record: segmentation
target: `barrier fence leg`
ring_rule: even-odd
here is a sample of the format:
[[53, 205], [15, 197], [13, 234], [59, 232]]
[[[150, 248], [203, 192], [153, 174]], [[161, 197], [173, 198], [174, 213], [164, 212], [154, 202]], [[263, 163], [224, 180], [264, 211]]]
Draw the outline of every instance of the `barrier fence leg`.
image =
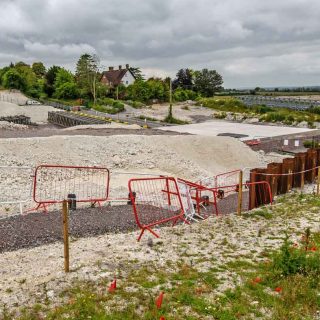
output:
[[238, 208], [237, 212], [239, 216], [240, 215], [242, 210], [242, 201], [243, 193], [242, 195], [243, 185], [243, 173], [242, 169], [239, 173], [239, 182], [238, 199]]
[[63, 202], [62, 215], [63, 213], [63, 229], [64, 249], [64, 269], [66, 273], [70, 271], [69, 266], [69, 236], [68, 217], [68, 203], [65, 199]]

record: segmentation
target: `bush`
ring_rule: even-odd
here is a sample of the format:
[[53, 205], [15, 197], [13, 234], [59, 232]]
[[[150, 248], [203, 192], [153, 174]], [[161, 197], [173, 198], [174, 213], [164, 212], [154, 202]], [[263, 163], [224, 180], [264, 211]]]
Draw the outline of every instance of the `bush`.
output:
[[303, 142], [304, 147], [307, 148], [316, 148], [320, 147], [320, 146], [319, 142], [318, 142], [311, 140], [307, 140]]
[[216, 110], [234, 112], [239, 113], [243, 113], [250, 112], [253, 110], [245, 106], [240, 100], [234, 98], [226, 97], [228, 98], [220, 97], [218, 98], [203, 98], [199, 100], [198, 101], [198, 105], [202, 105], [205, 107], [210, 108]]
[[320, 275], [320, 256], [319, 252], [316, 252], [317, 248], [315, 246], [309, 229], [307, 229], [303, 237], [303, 242], [301, 247], [294, 247], [289, 241], [287, 236], [280, 250], [280, 252], [274, 255], [273, 260], [272, 266], [275, 275], [279, 277], [284, 276], [288, 276], [298, 274], [307, 275], [311, 275], [319, 279]]
[[174, 101], [183, 102], [181, 101], [192, 100], [196, 100], [196, 99], [198, 96], [199, 95], [195, 92], [191, 90], [184, 90], [180, 88], [179, 88], [174, 91], [173, 96]]
[[[117, 100], [115, 100], [111, 98], [99, 98], [101, 99], [97, 99], [97, 105], [94, 107], [93, 108], [98, 111], [107, 113], [114, 114], [121, 112], [125, 110], [124, 104], [121, 102]], [[92, 103], [88, 105], [91, 105], [92, 107]], [[96, 109], [99, 108], [100, 110]]]
[[183, 125], [184, 124], [189, 124], [189, 122], [187, 121], [182, 120], [172, 117], [174, 116], [169, 117], [171, 116], [167, 116], [163, 121], [160, 122], [163, 122], [173, 124]]
[[134, 108], [140, 109], [141, 108], [145, 107], [145, 104], [141, 103], [143, 102], [129, 100], [127, 101], [126, 102], [126, 103]]
[[281, 122], [285, 120], [286, 118], [287, 117], [283, 114], [279, 112], [271, 112], [266, 114], [261, 117], [262, 120], [268, 122]]

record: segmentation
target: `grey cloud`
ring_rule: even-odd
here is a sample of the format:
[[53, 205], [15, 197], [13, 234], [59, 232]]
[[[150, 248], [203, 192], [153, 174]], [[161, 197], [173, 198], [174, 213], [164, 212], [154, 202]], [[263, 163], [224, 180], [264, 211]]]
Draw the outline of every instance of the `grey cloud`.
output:
[[148, 75], [167, 74], [174, 75], [179, 67], [204, 68], [215, 68], [223, 74], [226, 86], [283, 85], [317, 84], [320, 73], [319, 48], [320, 20], [317, 15], [320, 9], [320, 3], [315, 0], [284, 0], [280, 1], [242, 0], [161, 0], [89, 0], [0, 0], [0, 65], [5, 65], [12, 61], [23, 60], [27, 62], [41, 60], [48, 64], [61, 64], [73, 69], [77, 58], [84, 52], [98, 53], [104, 65], [129, 63], [146, 69]]

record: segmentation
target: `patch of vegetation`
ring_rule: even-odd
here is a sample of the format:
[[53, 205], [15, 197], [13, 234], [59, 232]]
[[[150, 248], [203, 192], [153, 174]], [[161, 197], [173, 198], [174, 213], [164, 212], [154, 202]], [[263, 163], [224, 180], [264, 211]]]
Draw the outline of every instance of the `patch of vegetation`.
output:
[[97, 104], [95, 105], [94, 106], [92, 102], [88, 105], [92, 107], [92, 109], [102, 112], [112, 114], [116, 114], [121, 112], [125, 110], [124, 105], [122, 102], [109, 98], [104, 98], [102, 99], [97, 99]]
[[225, 112], [220, 112], [218, 113], [217, 113], [213, 116], [217, 119], [225, 119], [227, 117], [227, 113]]
[[[235, 257], [227, 263], [220, 265], [210, 257], [200, 257], [205, 269], [199, 269], [195, 260], [175, 261], [168, 260], [161, 266], [151, 263], [139, 265], [137, 260], [131, 261], [132, 265], [126, 264], [119, 277], [117, 288], [112, 294], [107, 291], [112, 279], [103, 279], [93, 282], [78, 282], [64, 291], [61, 295], [63, 302], [59, 305], [37, 304], [31, 309], [21, 310], [19, 315], [12, 314], [6, 307], [3, 311], [4, 319], [32, 320], [93, 319], [97, 320], [120, 319], [134, 319], [151, 320], [158, 319], [162, 316], [167, 320], [189, 320], [206, 319], [229, 320], [265, 319], [284, 320], [315, 320], [320, 306], [320, 233], [312, 233], [310, 229], [302, 230], [300, 240], [292, 242], [290, 237], [282, 233], [274, 235], [283, 240], [282, 246], [276, 250], [264, 250], [259, 256], [261, 261], [254, 260], [250, 254]], [[268, 208], [257, 209], [246, 218], [254, 216], [269, 219], [284, 215], [289, 216], [298, 212], [308, 211], [312, 208], [320, 206], [320, 197], [309, 194], [299, 194], [295, 193], [278, 198], [278, 205], [272, 209], [272, 216]], [[217, 294], [218, 286], [228, 277], [233, 287]], [[161, 309], [156, 308], [155, 301], [160, 292], [164, 292], [164, 299]], [[158, 243], [160, 247], [164, 244]]]
[[139, 119], [144, 120], [157, 122], [158, 121], [160, 121], [156, 118], [150, 117], [141, 115], [140, 114]]
[[176, 118], [172, 116], [170, 116], [168, 115], [165, 119], [160, 122], [163, 122], [173, 124], [182, 125], [189, 124], [189, 122], [187, 121], [181, 120]]
[[178, 88], [174, 91], [173, 96], [173, 100], [179, 102], [190, 100], [195, 100], [200, 96], [195, 91], [179, 88]]
[[303, 142], [304, 147], [307, 148], [318, 148], [320, 147], [320, 143], [316, 141], [312, 140], [307, 140]]
[[254, 116], [259, 117], [259, 120], [265, 122], [280, 122], [287, 125], [291, 125], [295, 123], [299, 123], [304, 121], [308, 123], [308, 127], [314, 128], [314, 122], [320, 121], [320, 116], [318, 108], [309, 109], [308, 111], [295, 111], [290, 109], [284, 108], [276, 108], [270, 107], [263, 105], [247, 106], [241, 101], [233, 97], [228, 97], [218, 96], [220, 97], [198, 99], [198, 104], [203, 106], [209, 108], [223, 112], [239, 113], [244, 114], [248, 117], [249, 116]]
[[137, 101], [128, 100], [124, 102], [126, 102], [126, 103], [134, 108], [138, 109], [142, 108], [146, 106], [144, 103]]

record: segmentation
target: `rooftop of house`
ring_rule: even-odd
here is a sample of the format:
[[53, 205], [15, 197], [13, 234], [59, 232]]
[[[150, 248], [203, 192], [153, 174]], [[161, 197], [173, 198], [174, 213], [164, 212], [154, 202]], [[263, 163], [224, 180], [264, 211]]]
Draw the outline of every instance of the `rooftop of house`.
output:
[[108, 81], [114, 85], [116, 85], [120, 84], [122, 79], [128, 70], [132, 75], [133, 75], [129, 68], [129, 66], [127, 63], [126, 68], [122, 68], [122, 66], [120, 65], [118, 70], [114, 70], [114, 68], [113, 67], [109, 67], [109, 70], [102, 73], [102, 78], [106, 78]]

